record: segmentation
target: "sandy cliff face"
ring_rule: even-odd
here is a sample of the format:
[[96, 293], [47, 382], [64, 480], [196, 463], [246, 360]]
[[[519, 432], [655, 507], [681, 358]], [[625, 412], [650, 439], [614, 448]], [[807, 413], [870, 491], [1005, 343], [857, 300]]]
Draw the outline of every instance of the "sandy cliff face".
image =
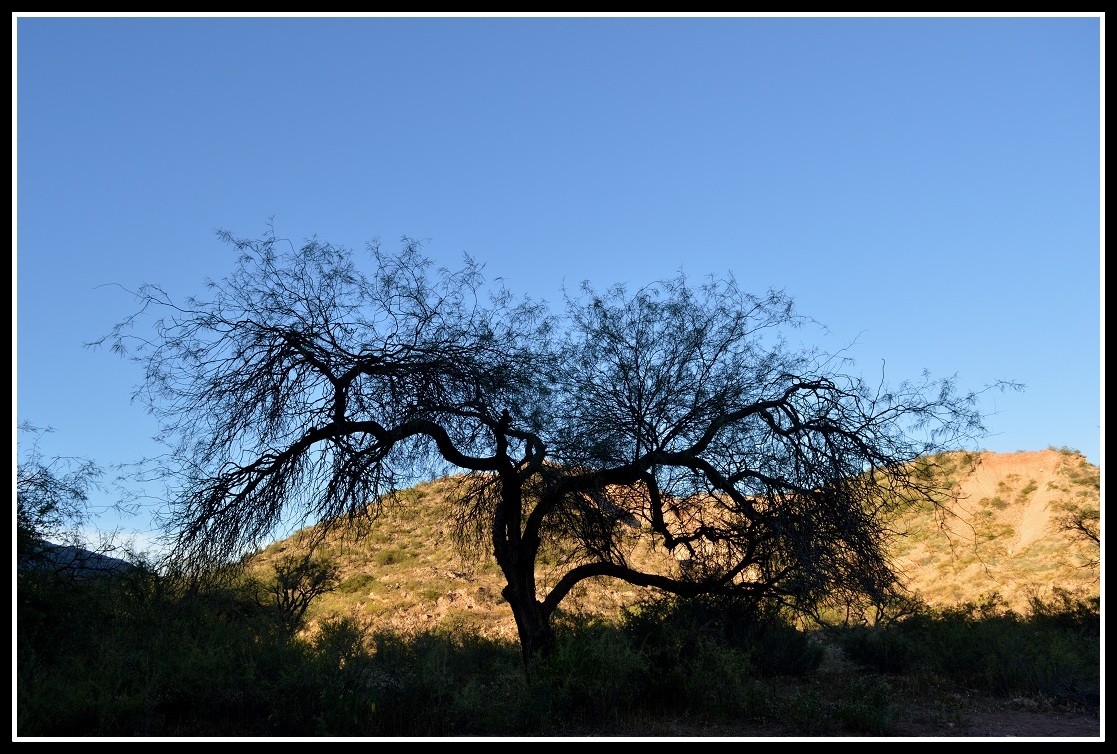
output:
[[955, 455], [949, 473], [953, 483], [952, 493], [940, 511], [907, 511], [896, 520], [897, 528], [906, 535], [894, 539], [892, 550], [896, 565], [909, 588], [933, 605], [942, 606], [980, 599], [996, 593], [1012, 607], [1025, 608], [1031, 595], [1044, 595], [1057, 588], [1096, 594], [1099, 587], [1097, 567], [1089, 564], [1097, 559], [1098, 547], [1084, 538], [1064, 530], [1063, 521], [1072, 509], [1100, 510], [1100, 471], [1080, 455], [1069, 451], [1047, 450], [1006, 454], [980, 453], [966, 459]]

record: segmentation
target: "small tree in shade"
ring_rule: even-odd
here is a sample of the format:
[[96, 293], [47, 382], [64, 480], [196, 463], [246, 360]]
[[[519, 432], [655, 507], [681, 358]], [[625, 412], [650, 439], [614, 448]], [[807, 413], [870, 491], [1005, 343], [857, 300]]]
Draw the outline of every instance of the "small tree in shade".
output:
[[[374, 243], [362, 254], [313, 239], [297, 249], [272, 234], [253, 241], [222, 234], [241, 254], [231, 275], [208, 283], [206, 294], [177, 303], [155, 285], [140, 289], [141, 312], [155, 313], [152, 330], [136, 334], [138, 312], [106, 338], [117, 350], [128, 348], [146, 369], [140, 394], [165, 424], [178, 484], [173, 516], [180, 556], [197, 565], [224, 562], [264, 540], [292, 512], [318, 523], [376, 514], [382, 501], [423, 474], [457, 472], [458, 491], [444, 511], [464, 540], [482, 540], [499, 565], [526, 661], [553, 645], [552, 615], [574, 586], [588, 578], [606, 577], [683, 596], [726, 595], [757, 603], [773, 600], [804, 611], [852, 594], [883, 599], [896, 585], [883, 549], [887, 508], [934, 496], [933, 480], [911, 473], [910, 461], [927, 453], [958, 447], [983, 432], [974, 394], [956, 392], [953, 381], [922, 379], [890, 389], [846, 373], [846, 362], [816, 351], [789, 347], [783, 337], [801, 322], [783, 292], [749, 295], [728, 277], [693, 285], [681, 276], [637, 289], [583, 287], [560, 314], [484, 281], [479, 264], [467, 259], [459, 270], [435, 269], [413, 241], [391, 252]], [[658, 568], [637, 568], [630, 554], [641, 539], [666, 554]], [[546, 584], [536, 574], [543, 548], [566, 567]]]
[[338, 583], [338, 569], [333, 563], [307, 555], [302, 557], [288, 555], [280, 559], [275, 565], [274, 579], [266, 585], [267, 594], [264, 603], [275, 609], [284, 625], [292, 630], [299, 627], [311, 602], [320, 595], [333, 591]]

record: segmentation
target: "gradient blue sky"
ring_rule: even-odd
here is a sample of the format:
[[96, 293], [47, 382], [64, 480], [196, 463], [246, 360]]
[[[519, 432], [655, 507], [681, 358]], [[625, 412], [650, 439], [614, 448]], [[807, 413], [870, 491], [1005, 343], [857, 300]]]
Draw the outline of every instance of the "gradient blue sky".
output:
[[[132, 310], [133, 301], [117, 287], [154, 281], [183, 296], [231, 269], [234, 254], [214, 237], [214, 228], [255, 236], [272, 216], [279, 235], [359, 247], [370, 238], [424, 237], [429, 255], [451, 266], [467, 251], [515, 290], [561, 304], [562, 285], [640, 283], [667, 276], [731, 272], [749, 289], [786, 288], [804, 313], [830, 326], [823, 348], [852, 347], [860, 369], [899, 381], [926, 369], [974, 388], [1001, 378], [1023, 382], [1027, 390], [988, 399], [989, 450], [1008, 451], [1067, 445], [1101, 462], [1102, 17], [701, 18], [74, 18], [13, 16], [16, 289], [15, 404], [18, 420], [56, 427], [43, 449], [118, 464], [153, 452], [154, 422], [130, 398], [139, 368], [105, 351], [82, 349]], [[125, 528], [145, 528], [142, 515]]]

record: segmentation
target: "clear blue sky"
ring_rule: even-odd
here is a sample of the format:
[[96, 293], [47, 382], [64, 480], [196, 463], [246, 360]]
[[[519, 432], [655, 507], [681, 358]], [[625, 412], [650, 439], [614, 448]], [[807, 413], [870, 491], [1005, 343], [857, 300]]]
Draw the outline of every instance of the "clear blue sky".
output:
[[109, 352], [82, 349], [132, 310], [133, 300], [107, 283], [158, 282], [182, 296], [230, 270], [234, 255], [213, 236], [215, 227], [255, 236], [272, 216], [279, 234], [297, 240], [313, 235], [356, 248], [372, 237], [420, 236], [434, 259], [453, 265], [468, 251], [515, 290], [560, 303], [563, 283], [642, 283], [683, 271], [693, 276], [731, 271], [750, 289], [786, 288], [804, 313], [830, 326], [829, 349], [854, 341], [859, 368], [876, 373], [884, 360], [889, 380], [956, 373], [964, 388], [1009, 378], [1028, 388], [987, 402], [990, 450], [1009, 451], [1067, 445], [1101, 461], [1101, 17], [914, 18], [66, 18], [13, 16], [16, 56], [15, 183], [17, 418], [57, 429], [43, 449], [117, 464], [151, 453], [155, 423], [130, 397], [141, 372]]

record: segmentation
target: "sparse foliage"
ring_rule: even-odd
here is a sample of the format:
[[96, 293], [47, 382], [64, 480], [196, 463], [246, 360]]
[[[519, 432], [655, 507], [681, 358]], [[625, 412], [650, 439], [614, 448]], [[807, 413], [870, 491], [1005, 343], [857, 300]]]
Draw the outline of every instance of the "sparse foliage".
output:
[[47, 457], [40, 451], [39, 442], [44, 433], [52, 431], [23, 422], [19, 427], [21, 437], [19, 458], [16, 471], [16, 510], [17, 556], [20, 563], [36, 559], [41, 555], [47, 541], [63, 544], [77, 544], [78, 531], [88, 514], [88, 497], [102, 473], [100, 468], [90, 459], [71, 457]]
[[1086, 507], [1071, 505], [1057, 520], [1057, 524], [1061, 530], [1068, 533], [1080, 541], [1091, 544], [1097, 548], [1095, 556], [1087, 559], [1083, 566], [1093, 568], [1101, 565], [1100, 550], [1101, 530], [1100, 523], [1100, 510]]
[[[887, 600], [896, 583], [883, 550], [884, 512], [898, 501], [934, 499], [934, 482], [911, 472], [910, 462], [921, 455], [959, 446], [983, 432], [974, 394], [956, 392], [953, 380], [922, 379], [890, 388], [845, 373], [845, 361], [786, 343], [787, 332], [803, 323], [782, 291], [750, 296], [731, 278], [692, 284], [681, 276], [632, 291], [620, 285], [600, 292], [588, 286], [568, 298], [564, 317], [483, 280], [480, 265], [468, 259], [457, 271], [434, 269], [417, 243], [405, 239], [398, 253], [371, 243], [365, 256], [313, 239], [297, 249], [271, 234], [253, 241], [222, 234], [241, 253], [232, 275], [209, 283], [207, 295], [177, 303], [158, 286], [140, 289], [141, 312], [155, 312], [154, 332], [133, 336], [131, 318], [106, 339], [116, 350], [130, 350], [146, 370], [140, 394], [164, 423], [181, 487], [174, 504], [180, 554], [197, 563], [223, 562], [264, 539], [293, 513], [317, 522], [376, 515], [379, 503], [422, 473], [463, 472], [451, 517], [463, 542], [482, 540], [502, 570], [526, 660], [554, 645], [552, 618], [561, 601], [585, 578], [608, 577], [686, 597], [714, 595], [805, 610], [854, 594]], [[650, 542], [664, 554], [661, 570], [638, 570], [628, 557], [638, 541]], [[541, 583], [536, 570], [541, 550], [565, 568], [550, 583]]]
[[1093, 554], [1084, 559], [1083, 567], [1096, 569], [1101, 563], [1101, 510], [1087, 501], [1099, 497], [1101, 487], [1100, 470], [1088, 463], [1082, 454], [1069, 448], [1058, 448], [1064, 459], [1062, 466], [1065, 482], [1055, 488], [1064, 496], [1055, 524], [1058, 529], [1084, 545]]
[[1077, 508], [1066, 514], [1062, 520], [1062, 528], [1092, 542], [1100, 547], [1100, 512], [1095, 510]]
[[287, 556], [276, 562], [274, 579], [268, 586], [268, 601], [278, 612], [283, 623], [289, 628], [294, 629], [301, 624], [304, 616], [312, 601], [319, 596], [334, 590], [338, 582], [338, 572], [336, 566], [320, 558]]

